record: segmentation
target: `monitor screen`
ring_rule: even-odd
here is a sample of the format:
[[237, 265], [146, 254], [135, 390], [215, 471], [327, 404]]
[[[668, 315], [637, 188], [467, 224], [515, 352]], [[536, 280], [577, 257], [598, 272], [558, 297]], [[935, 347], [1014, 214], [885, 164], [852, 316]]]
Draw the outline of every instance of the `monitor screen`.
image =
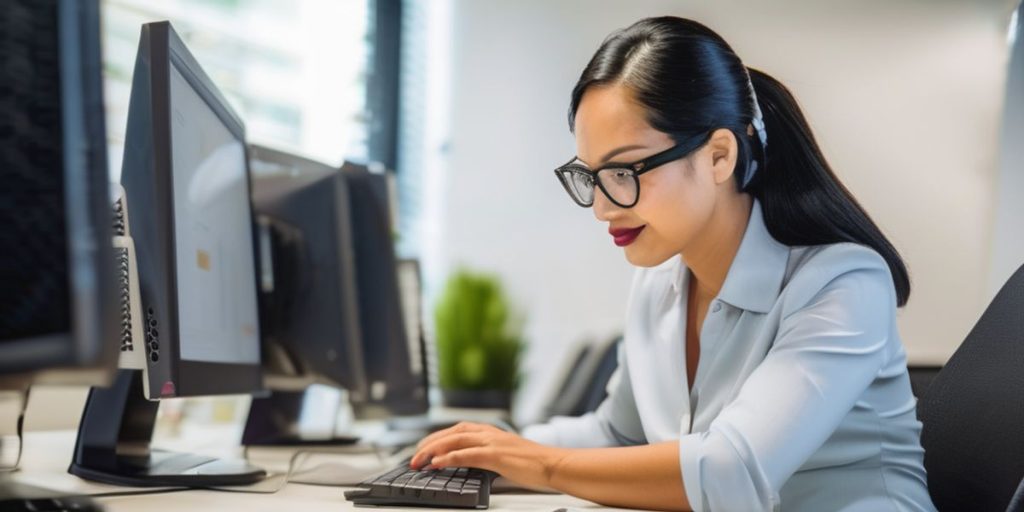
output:
[[32, 63], [27, 72], [4, 74], [2, 79], [9, 99], [0, 105], [0, 211], [3, 228], [0, 232], [0, 246], [4, 256], [0, 263], [0, 331], [0, 342], [69, 331], [71, 323], [68, 283], [68, 265], [62, 134], [57, 9], [55, 2], [19, 3], [13, 5], [14, 15], [34, 16], [36, 23], [10, 23], [1, 41], [3, 70], [17, 63]]
[[[51, 0], [5, 2], [0, 25], [0, 210], [0, 375], [7, 377], [49, 370], [49, 381], [72, 383], [105, 383], [116, 362], [119, 313], [114, 303], [115, 273], [108, 185], [100, 58], [98, 1], [62, 2]], [[72, 369], [97, 370], [95, 379]]]
[[171, 152], [174, 224], [181, 359], [217, 363], [260, 363], [258, 316], [246, 158], [243, 142], [237, 139], [174, 65], [170, 67]]

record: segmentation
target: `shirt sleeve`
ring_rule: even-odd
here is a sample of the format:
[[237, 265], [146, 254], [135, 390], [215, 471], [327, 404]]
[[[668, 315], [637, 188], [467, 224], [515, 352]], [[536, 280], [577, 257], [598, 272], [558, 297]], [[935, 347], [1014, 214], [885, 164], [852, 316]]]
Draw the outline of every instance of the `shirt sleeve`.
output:
[[624, 343], [620, 343], [618, 350], [618, 367], [607, 385], [608, 395], [596, 410], [579, 417], [557, 416], [543, 424], [535, 425], [525, 428], [522, 433], [523, 437], [541, 444], [571, 448], [589, 448], [636, 445], [645, 443], [643, 432], [635, 403], [625, 358]]
[[881, 265], [849, 270], [831, 279], [801, 307], [782, 318], [775, 341], [765, 358], [744, 383], [735, 400], [726, 406], [706, 431], [680, 436], [679, 453], [685, 490], [694, 511], [750, 510], [778, 509], [780, 488], [832, 434], [885, 364], [895, 307], [895, 296], [888, 268]]

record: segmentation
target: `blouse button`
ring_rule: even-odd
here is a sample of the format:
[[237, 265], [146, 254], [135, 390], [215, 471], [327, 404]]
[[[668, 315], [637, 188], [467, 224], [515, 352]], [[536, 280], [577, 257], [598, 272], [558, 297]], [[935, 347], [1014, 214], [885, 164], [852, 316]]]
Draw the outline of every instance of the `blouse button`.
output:
[[716, 313], [721, 310], [721, 303], [716, 301], [713, 306], [712, 311]]

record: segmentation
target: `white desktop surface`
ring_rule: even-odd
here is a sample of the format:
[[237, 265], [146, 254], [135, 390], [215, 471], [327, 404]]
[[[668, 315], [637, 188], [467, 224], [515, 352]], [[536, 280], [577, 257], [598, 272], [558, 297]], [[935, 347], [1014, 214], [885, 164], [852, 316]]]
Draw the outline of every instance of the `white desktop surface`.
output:
[[[315, 511], [319, 510], [330, 511], [355, 509], [354, 505], [343, 497], [344, 487], [307, 485], [290, 482], [274, 494], [262, 494], [201, 490], [191, 490], [157, 494], [96, 498], [110, 512], [144, 511], [148, 512], [217, 510], [222, 511], [243, 510], [247, 512]], [[72, 431], [26, 432], [21, 470], [11, 475], [15, 481], [67, 492], [91, 494], [142, 490], [88, 482], [67, 473], [76, 434]], [[498, 511], [529, 510], [544, 511], [588, 509], [619, 510], [605, 508], [590, 502], [566, 495], [522, 493], [491, 494], [490, 510]], [[253, 455], [253, 460], [273, 473], [285, 471], [290, 454], [288, 450], [279, 449]], [[271, 476], [268, 480], [251, 489], [273, 489], [279, 486], [282, 478]], [[360, 507], [359, 510], [415, 510], [422, 511], [430, 509], [407, 507]], [[376, 461], [376, 456], [371, 454], [352, 454], [347, 457], [361, 457]]]

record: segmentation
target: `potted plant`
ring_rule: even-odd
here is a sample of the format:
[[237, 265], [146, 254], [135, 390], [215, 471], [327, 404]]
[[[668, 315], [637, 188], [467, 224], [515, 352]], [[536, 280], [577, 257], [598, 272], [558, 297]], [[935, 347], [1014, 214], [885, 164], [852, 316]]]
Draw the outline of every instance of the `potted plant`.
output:
[[450, 277], [435, 308], [435, 335], [437, 347], [439, 382], [445, 404], [454, 407], [498, 408], [506, 410], [510, 408], [512, 394], [518, 382], [518, 367], [523, 345], [521, 334], [522, 322], [512, 317], [509, 301], [497, 277], [461, 269]]

